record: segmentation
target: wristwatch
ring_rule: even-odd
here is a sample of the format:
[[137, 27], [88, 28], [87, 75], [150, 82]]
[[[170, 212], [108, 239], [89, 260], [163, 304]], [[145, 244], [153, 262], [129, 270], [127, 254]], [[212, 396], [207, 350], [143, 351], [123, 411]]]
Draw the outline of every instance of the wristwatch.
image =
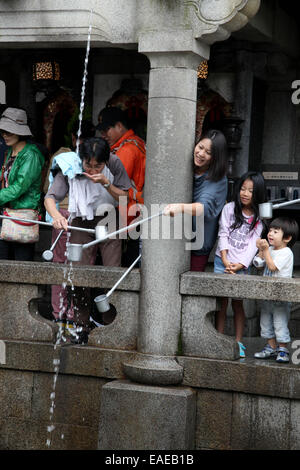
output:
[[103, 184], [104, 188], [108, 189], [110, 187], [111, 183], [112, 182], [108, 182], [108, 183]]

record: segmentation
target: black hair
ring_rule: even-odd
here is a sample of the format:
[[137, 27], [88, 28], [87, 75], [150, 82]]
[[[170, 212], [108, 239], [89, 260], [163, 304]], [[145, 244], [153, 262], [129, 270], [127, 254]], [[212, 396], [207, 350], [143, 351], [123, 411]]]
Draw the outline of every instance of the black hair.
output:
[[269, 226], [269, 230], [271, 228], [277, 229], [281, 229], [283, 233], [283, 239], [285, 239], [291, 236], [291, 240], [287, 243], [287, 246], [292, 247], [298, 239], [299, 229], [298, 223], [293, 219], [285, 217], [278, 217], [271, 222]]
[[110, 154], [110, 149], [109, 145], [105, 139], [98, 137], [92, 137], [94, 138], [85, 139], [79, 147], [79, 155], [82, 161], [89, 162], [92, 158], [96, 158], [97, 163], [105, 163], [108, 161]]
[[228, 159], [227, 144], [226, 139], [224, 135], [221, 131], [213, 129], [204, 132], [197, 141], [196, 146], [202, 139], [209, 139], [211, 142], [211, 159], [209, 168], [207, 174], [207, 179], [216, 182], [222, 179], [226, 175], [227, 171]]
[[128, 112], [127, 110], [123, 110], [120, 106], [112, 104], [114, 96], [106, 103], [106, 107], [101, 110], [98, 114], [98, 122], [101, 117], [102, 117], [102, 113], [108, 110], [109, 110], [113, 109], [112, 114], [116, 109], [115, 114], [114, 114], [109, 118], [107, 119], [112, 122], [111, 126], [113, 127], [118, 123], [116, 122], [121, 122], [126, 129], [130, 128]]
[[242, 211], [242, 206], [240, 198], [240, 191], [245, 181], [249, 179], [253, 182], [253, 186], [252, 201], [251, 207], [253, 211], [253, 219], [250, 226], [250, 230], [253, 230], [256, 224], [259, 219], [259, 204], [266, 202], [266, 188], [264, 179], [262, 173], [250, 171], [243, 174], [238, 181], [235, 189], [234, 198], [234, 212], [235, 220], [230, 228], [234, 230], [242, 226], [245, 220]]
[[[81, 123], [81, 133], [80, 138], [83, 139], [94, 137], [95, 135], [96, 130], [94, 125], [93, 125], [92, 121], [88, 120], [83, 120]], [[79, 128], [79, 120], [76, 120], [73, 124], [71, 129], [71, 133], [75, 136], [77, 137], [77, 135]]]

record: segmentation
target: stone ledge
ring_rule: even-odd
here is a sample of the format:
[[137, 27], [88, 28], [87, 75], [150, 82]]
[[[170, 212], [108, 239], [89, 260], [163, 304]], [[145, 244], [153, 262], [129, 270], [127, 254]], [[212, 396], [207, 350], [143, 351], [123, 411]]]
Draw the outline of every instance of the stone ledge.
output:
[[239, 275], [222, 274], [195, 272], [188, 271], [180, 276], [180, 294], [187, 295], [198, 295], [212, 297], [224, 297], [250, 299], [260, 299], [295, 302], [300, 302], [300, 279], [294, 278], [290, 279], [282, 278], [270, 278], [254, 275], [249, 276]]
[[136, 353], [131, 351], [123, 351], [85, 346], [78, 346], [72, 345], [64, 346], [60, 346], [55, 349], [53, 344], [47, 343], [28, 342], [8, 340], [3, 340], [5, 347], [5, 362], [0, 363], [0, 369], [12, 369], [26, 371], [54, 372], [53, 360], [60, 357], [60, 364], [59, 373], [85, 376], [99, 377], [109, 379], [125, 379], [122, 367], [122, 362], [133, 360]]
[[[70, 277], [74, 286], [110, 288], [118, 281], [127, 268], [97, 266], [73, 266], [53, 263], [33, 262], [5, 261], [1, 260], [0, 265], [0, 282], [32, 284], [40, 285], [51, 284], [61, 284], [65, 281], [69, 286], [71, 283], [68, 279], [68, 273], [72, 268], [72, 273]], [[118, 290], [139, 291], [140, 287], [140, 274], [139, 269], [133, 269], [118, 287]]]
[[184, 370], [184, 376], [182, 384], [187, 386], [192, 387], [225, 391], [232, 391], [250, 394], [295, 399], [300, 399], [300, 366], [280, 364], [273, 362], [269, 362], [250, 359], [231, 361], [196, 358], [189, 358], [181, 356], [176, 358]]
[[[281, 398], [300, 399], [300, 367], [291, 364], [287, 365], [280, 365], [275, 362], [269, 362], [250, 359], [233, 361], [177, 356], [177, 361], [183, 368], [183, 381], [181, 385], [196, 388], [238, 392], [256, 395], [263, 395]], [[65, 346], [55, 349], [53, 345], [48, 343], [36, 343], [8, 340], [4, 341], [6, 348], [6, 364], [0, 364], [0, 369], [12, 369], [26, 371], [54, 372], [53, 359], [60, 356], [60, 374], [96, 377], [106, 379], [125, 379], [122, 364], [126, 362], [133, 361], [136, 356], [136, 352], [130, 351], [122, 351], [84, 346]]]

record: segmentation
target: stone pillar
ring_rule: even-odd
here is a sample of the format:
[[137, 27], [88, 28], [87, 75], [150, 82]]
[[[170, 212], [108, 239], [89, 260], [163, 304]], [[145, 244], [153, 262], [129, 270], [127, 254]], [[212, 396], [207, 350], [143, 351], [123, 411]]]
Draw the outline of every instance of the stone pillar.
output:
[[[176, 32], [148, 33], [140, 37], [139, 51], [149, 56], [151, 65], [149, 85], [149, 94], [145, 194], [145, 204], [150, 212], [152, 204], [163, 204], [173, 202], [191, 202], [192, 194], [193, 172], [192, 158], [195, 136], [197, 77], [196, 69], [203, 58], [208, 58], [209, 47], [192, 38], [191, 31]], [[180, 329], [181, 307], [181, 297], [179, 293], [179, 275], [183, 272], [189, 270], [190, 252], [185, 250], [185, 240], [148, 240], [143, 240], [142, 255], [140, 306], [138, 347], [139, 355], [134, 363], [124, 365], [125, 374], [133, 380], [145, 383], [170, 384], [179, 383], [182, 379], [182, 369], [174, 359], [177, 352]]]
[[105, 450], [185, 450], [194, 449], [196, 410], [196, 392], [188, 387], [168, 387], [150, 386], [132, 383], [126, 380], [117, 380], [106, 384], [102, 387], [98, 450]]

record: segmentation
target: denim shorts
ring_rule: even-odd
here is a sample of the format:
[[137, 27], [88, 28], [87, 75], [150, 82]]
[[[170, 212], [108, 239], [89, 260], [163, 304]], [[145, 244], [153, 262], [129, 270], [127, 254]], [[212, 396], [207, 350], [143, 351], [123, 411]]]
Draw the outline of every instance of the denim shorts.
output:
[[[216, 255], [214, 261], [214, 272], [216, 273], [220, 273], [224, 274], [225, 272], [225, 266], [222, 261], [221, 257], [220, 257]], [[236, 272], [236, 274], [249, 274], [250, 272], [250, 268], [244, 268]]]

